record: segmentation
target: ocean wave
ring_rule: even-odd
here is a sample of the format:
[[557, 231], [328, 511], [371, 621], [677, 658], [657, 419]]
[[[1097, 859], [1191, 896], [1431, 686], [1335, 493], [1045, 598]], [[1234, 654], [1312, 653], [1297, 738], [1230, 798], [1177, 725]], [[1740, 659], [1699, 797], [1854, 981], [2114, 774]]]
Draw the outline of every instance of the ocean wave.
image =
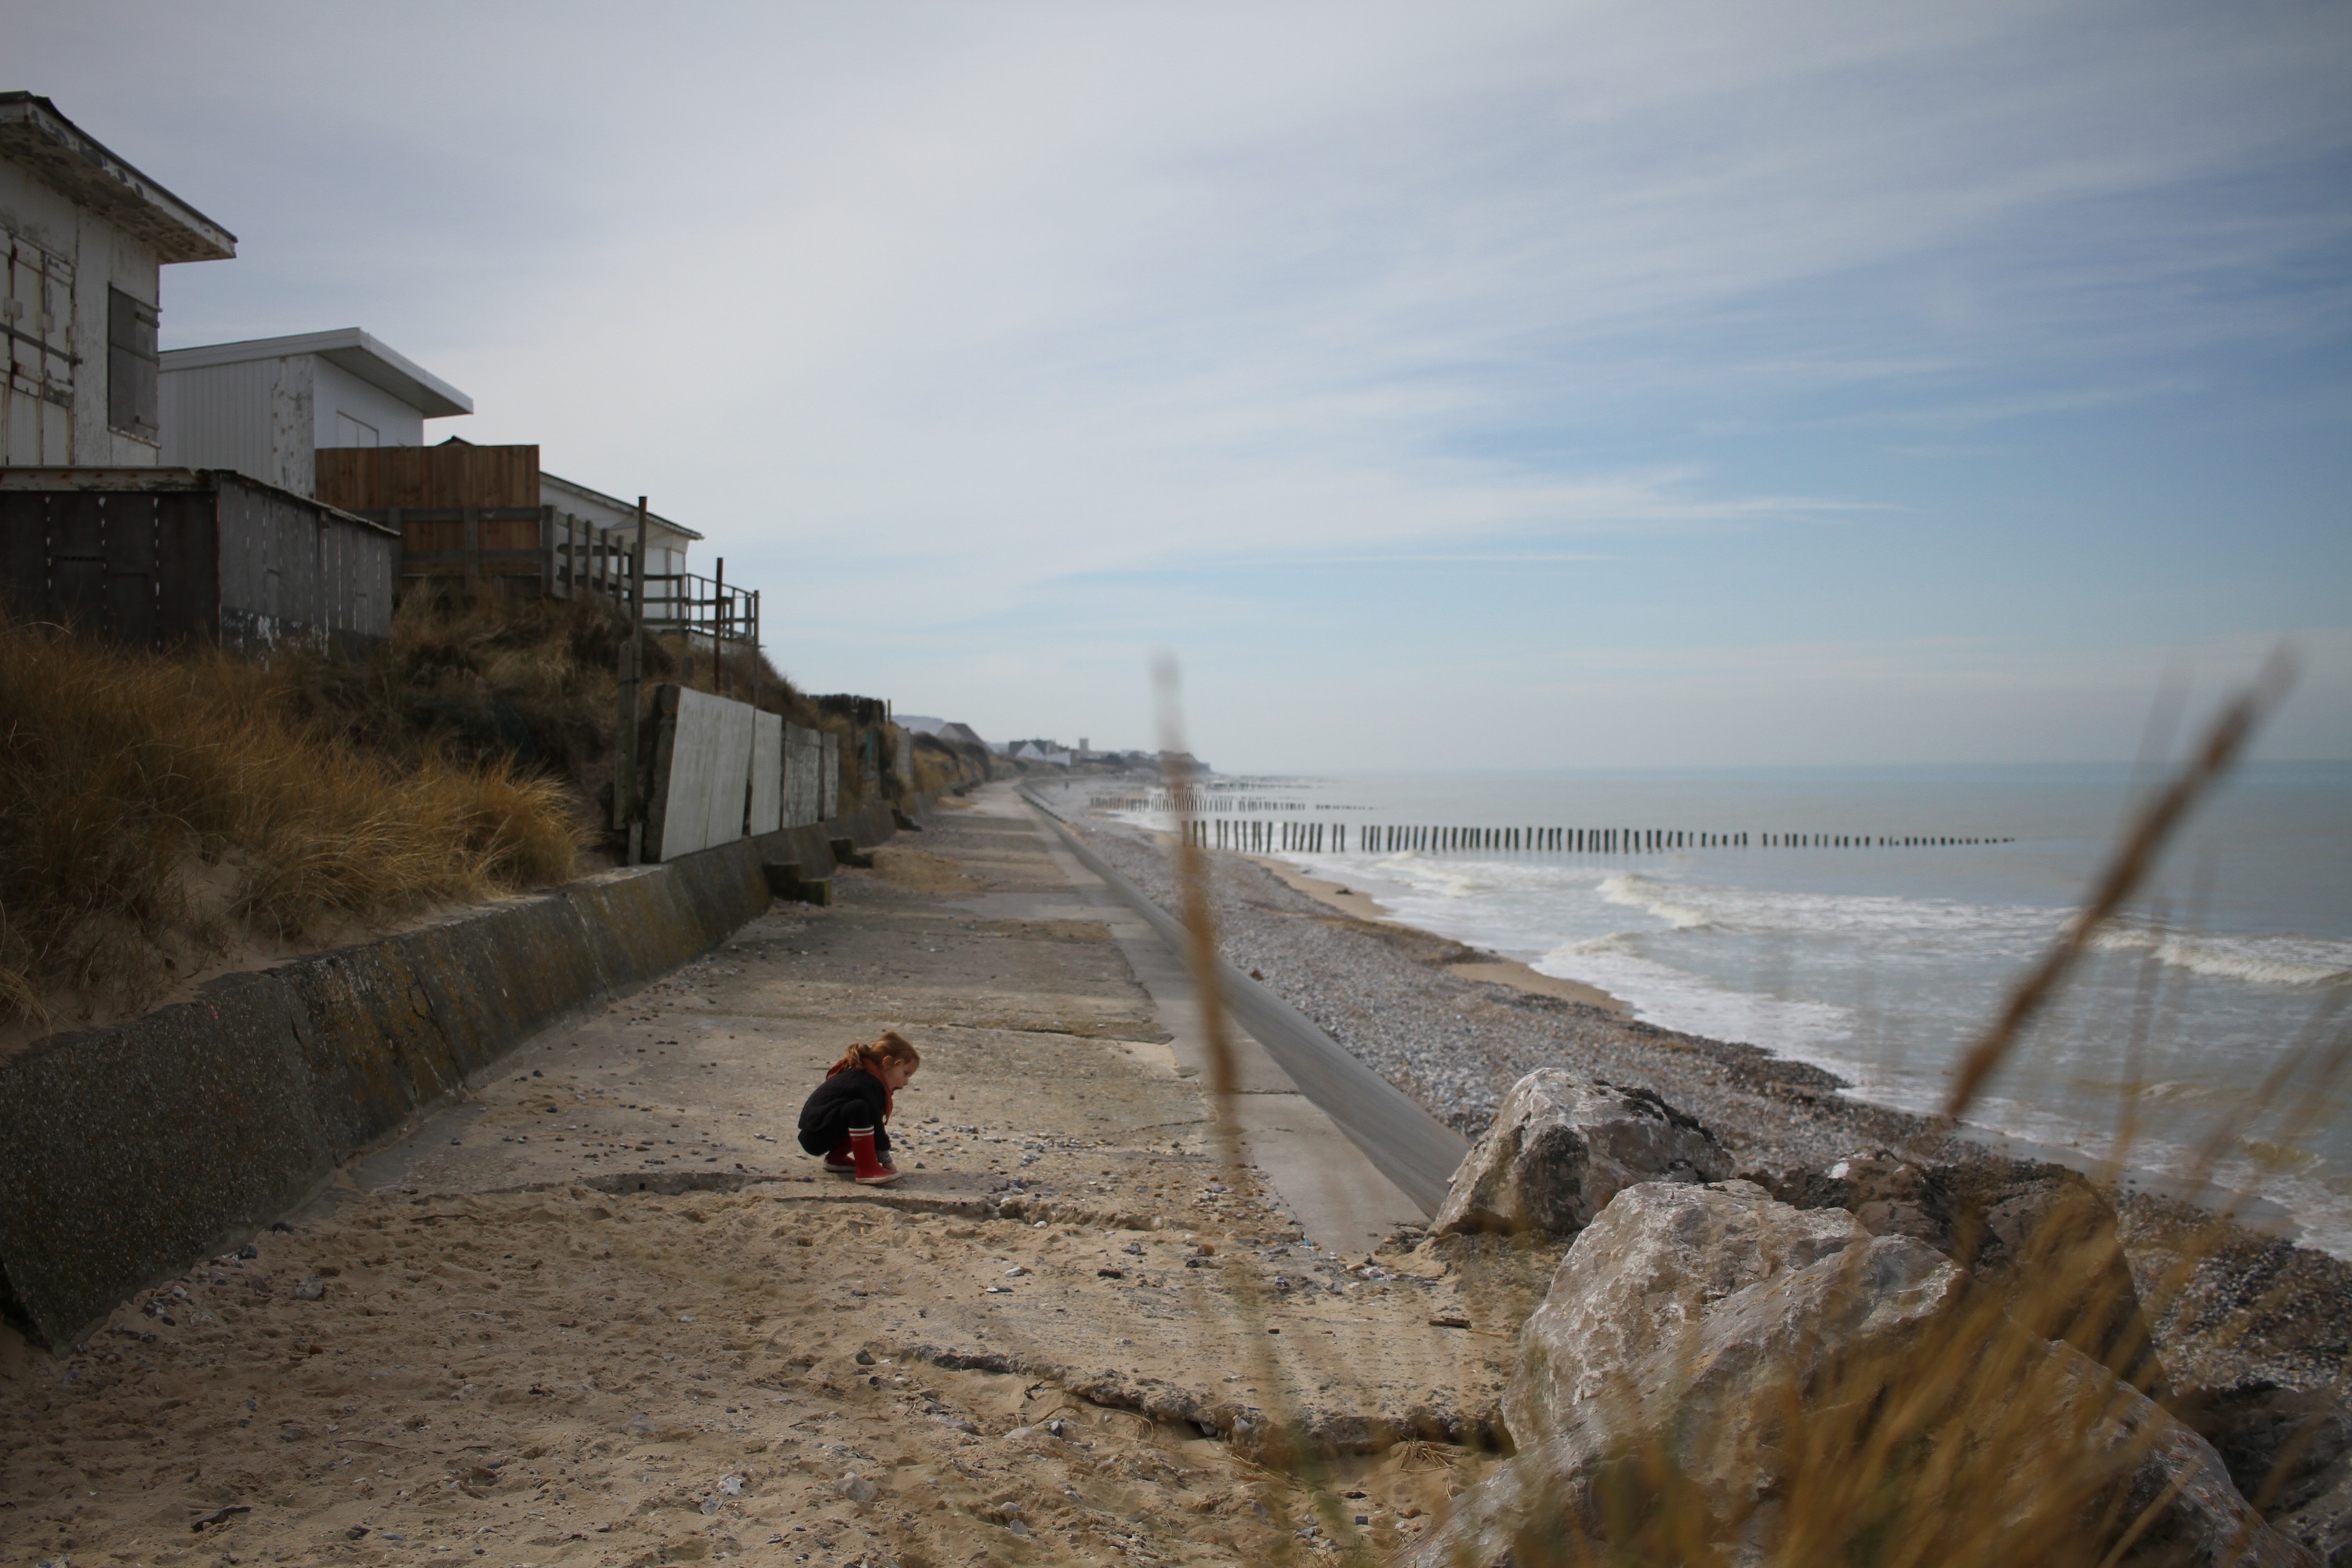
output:
[[1658, 932], [1614, 932], [1611, 937], [1562, 944], [1530, 964], [1539, 973], [1594, 985], [1632, 1005], [1636, 1016], [1660, 1026], [1715, 1039], [1756, 1044], [1801, 1059], [1851, 1071], [1851, 1060], [1838, 1049], [1853, 1037], [1855, 1019], [1850, 1010], [1832, 1003], [1780, 996], [1726, 985], [1642, 953], [1640, 942]]
[[2193, 935], [2158, 927], [2113, 922], [2094, 932], [2087, 945], [2095, 950], [2146, 953], [2167, 964], [2205, 976], [2282, 987], [2315, 987], [2352, 984], [2352, 943], [2285, 936]]
[[[2210, 1206], [2263, 1225], [2265, 1206], [2294, 1227], [2295, 1241], [2341, 1259], [2352, 1260], [2352, 1193], [2346, 1192], [2343, 1176], [2323, 1154], [2310, 1149], [2240, 1135], [2216, 1161], [2202, 1121], [2183, 1122], [2157, 1134], [2144, 1130], [2126, 1147], [2109, 1131], [2055, 1110], [1989, 1095], [1969, 1108], [1967, 1124], [2036, 1144], [2038, 1157], [2056, 1156], [2086, 1169], [2116, 1168], [2139, 1179], [2180, 1184], [2177, 1190]], [[2178, 1086], [2152, 1085], [2150, 1090]]]
[[1417, 890], [1431, 891], [1451, 899], [1471, 898], [1481, 890], [1478, 880], [1455, 865], [1432, 859], [1415, 851], [1405, 851], [1374, 861], [1375, 869], [1397, 878]]
[[1656, 933], [1633, 931], [1620, 931], [1562, 943], [1545, 956], [1544, 962], [1569, 962], [1580, 955], [1632, 951], [1638, 939]]
[[1634, 873], [1622, 873], [1604, 878], [1596, 889], [1609, 902], [1644, 910], [1678, 930], [1698, 929], [1714, 923], [1710, 911], [1696, 907], [1684, 889]]

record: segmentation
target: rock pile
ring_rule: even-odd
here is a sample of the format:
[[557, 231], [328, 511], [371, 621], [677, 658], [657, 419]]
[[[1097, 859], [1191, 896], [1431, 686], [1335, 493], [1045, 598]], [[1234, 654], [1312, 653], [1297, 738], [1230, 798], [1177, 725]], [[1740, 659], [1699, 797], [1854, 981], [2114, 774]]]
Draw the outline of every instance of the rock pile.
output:
[[[1747, 1180], [1724, 1180], [1712, 1139], [1659, 1104], [1550, 1074], [1521, 1081], [1489, 1137], [1465, 1164], [1441, 1218], [1459, 1229], [1503, 1224], [1575, 1233], [1540, 1306], [1526, 1324], [1501, 1414], [1518, 1451], [1405, 1554], [1406, 1568], [1520, 1567], [1573, 1560], [1574, 1537], [1660, 1561], [1696, 1554], [1751, 1563], [1845, 1552], [1821, 1531], [1853, 1532], [1879, 1508], [1886, 1529], [1969, 1514], [1935, 1488], [1964, 1485], [1985, 1529], [2005, 1529], [2027, 1559], [2095, 1535], [2130, 1539], [2116, 1562], [2279, 1566], [2316, 1562], [2254, 1513], [2210, 1445], [2085, 1351], [2045, 1332], [2046, 1309], [2021, 1302], [2018, 1272], [2062, 1247], [2090, 1306], [2073, 1314], [2120, 1332], [2100, 1287], [2114, 1220], [2086, 1184], [2035, 1171], [1921, 1171], [1874, 1155], [1807, 1180], [1779, 1179], [1801, 1207]], [[1885, 1472], [1868, 1486], [1852, 1477], [1866, 1447]]]

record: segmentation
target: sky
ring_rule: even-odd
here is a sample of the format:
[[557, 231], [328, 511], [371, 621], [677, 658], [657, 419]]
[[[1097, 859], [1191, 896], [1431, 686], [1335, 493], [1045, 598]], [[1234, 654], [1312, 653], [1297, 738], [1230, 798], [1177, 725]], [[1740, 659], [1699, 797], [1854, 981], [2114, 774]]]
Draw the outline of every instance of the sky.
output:
[[359, 325], [474, 396], [477, 414], [427, 425], [427, 439], [538, 443], [545, 468], [686, 521], [763, 601], [771, 657], [805, 689], [861, 691], [1003, 737], [1153, 745], [1152, 659], [1178, 659], [1192, 749], [1227, 771], [2075, 762], [2131, 758], [2163, 689], [2210, 700], [2285, 642], [2303, 670], [2263, 755], [2352, 759], [2352, 7], [2330, 3], [2018, 5], [1328, 4], [168, 6], [0, 0], [0, 87], [28, 88], [240, 237], [238, 258], [166, 269], [165, 347]]

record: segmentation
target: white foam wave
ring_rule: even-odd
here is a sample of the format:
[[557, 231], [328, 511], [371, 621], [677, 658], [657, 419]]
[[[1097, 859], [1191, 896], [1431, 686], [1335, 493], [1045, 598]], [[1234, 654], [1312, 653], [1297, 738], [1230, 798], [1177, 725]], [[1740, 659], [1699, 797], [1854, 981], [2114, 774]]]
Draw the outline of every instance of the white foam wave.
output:
[[2352, 943], [2285, 936], [2189, 934], [2158, 927], [2112, 923], [2093, 933], [2088, 945], [2100, 951], [2144, 952], [2163, 963], [2194, 973], [2257, 984], [2290, 987], [2326, 986], [2352, 983]]
[[1696, 929], [1714, 923], [1710, 911], [1698, 907], [1682, 889], [1633, 873], [1622, 873], [1605, 878], [1597, 888], [1601, 897], [1611, 903], [1643, 909], [1679, 931]]
[[1419, 890], [1432, 891], [1452, 899], [1469, 899], [1481, 890], [1478, 880], [1461, 866], [1429, 858], [1414, 851], [1405, 851], [1374, 862], [1376, 868]]
[[1791, 998], [1730, 987], [1643, 954], [1637, 944], [1656, 932], [1620, 932], [1605, 938], [1565, 943], [1531, 964], [1540, 973], [1592, 984], [1631, 1004], [1639, 1016], [1660, 1026], [1716, 1039], [1750, 1043], [1850, 1072], [1852, 1065], [1837, 1048], [1853, 1037], [1854, 1019], [1847, 1009], [1832, 1003]]

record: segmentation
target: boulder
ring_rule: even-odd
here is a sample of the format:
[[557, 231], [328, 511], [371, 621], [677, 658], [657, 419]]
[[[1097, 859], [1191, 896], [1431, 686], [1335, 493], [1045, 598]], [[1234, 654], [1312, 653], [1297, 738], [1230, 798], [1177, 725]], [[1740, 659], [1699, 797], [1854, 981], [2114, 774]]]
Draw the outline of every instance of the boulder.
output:
[[[1802, 1380], [1804, 1362], [1862, 1333], [1903, 1328], [1943, 1306], [1959, 1274], [1945, 1258], [1904, 1238], [1873, 1237], [1842, 1210], [1801, 1211], [1779, 1203], [1751, 1183], [1734, 1181], [1707, 1185], [1645, 1184], [1629, 1187], [1582, 1233], [1558, 1268], [1545, 1300], [1521, 1331], [1517, 1364], [1501, 1407], [1507, 1428], [1521, 1448], [1572, 1435], [1598, 1453], [1638, 1431], [1641, 1410], [1661, 1403], [1741, 1408], [1761, 1395], [1762, 1384]], [[1682, 1351], [1707, 1363], [1703, 1372], [1676, 1363]], [[1858, 1279], [1848, 1251], [1858, 1247], [1865, 1253]]]
[[2250, 1498], [2266, 1498], [2265, 1512], [2277, 1529], [2310, 1547], [2328, 1568], [2352, 1568], [2352, 1415], [2334, 1386], [2290, 1387], [2251, 1374], [2230, 1385], [2180, 1390], [2170, 1405], [2175, 1415], [2211, 1442], [2242, 1492]]
[[1463, 1160], [1432, 1228], [1438, 1235], [1481, 1231], [1535, 1232], [1564, 1237], [1581, 1231], [1620, 1191], [1643, 1182], [1701, 1183], [1723, 1180], [1731, 1173], [1732, 1160], [1706, 1129], [1649, 1090], [1580, 1081], [1555, 1068], [1529, 1073], [1513, 1087], [1487, 1131]]
[[2079, 1172], [2053, 1163], [1985, 1156], [1933, 1163], [1916, 1163], [1883, 1149], [1855, 1153], [1821, 1172], [1767, 1172], [1756, 1177], [1776, 1198], [1803, 1209], [1834, 1207], [1850, 1211], [1873, 1235], [1909, 1235], [1957, 1261], [1979, 1283], [1999, 1289], [2061, 1268], [2077, 1287], [2062, 1298], [2028, 1292], [2032, 1331], [2071, 1344], [2161, 1401], [2169, 1392], [2121, 1240], [2114, 1208], [2098, 1186]]
[[1993, 1302], [1963, 1302], [1964, 1275], [1950, 1260], [1911, 1236], [1875, 1236], [1843, 1211], [1793, 1209], [1747, 1181], [1706, 1184], [1643, 1184], [1625, 1188], [1574, 1241], [1525, 1331], [1502, 1412], [1518, 1452], [1406, 1552], [1409, 1568], [1525, 1568], [1573, 1560], [1571, 1531], [1647, 1561], [1713, 1556], [1762, 1563], [1786, 1550], [1792, 1451], [1867, 1429], [1890, 1395], [1917, 1399], [1918, 1386], [1887, 1387], [1890, 1371], [1954, 1364], [1953, 1326], [1990, 1324], [2008, 1353], [1959, 1363], [2003, 1368], [2000, 1391], [1964, 1404], [1977, 1438], [1990, 1435], [2002, 1458], [1984, 1468], [1996, 1517], [2042, 1485], [2052, 1456], [2109, 1455], [2115, 1467], [2097, 1493], [2067, 1493], [2065, 1510], [2113, 1502], [2126, 1520], [2150, 1515], [2126, 1563], [2294, 1564], [2309, 1561], [2256, 1519], [2204, 1440], [2077, 1352], [2017, 1330]]

